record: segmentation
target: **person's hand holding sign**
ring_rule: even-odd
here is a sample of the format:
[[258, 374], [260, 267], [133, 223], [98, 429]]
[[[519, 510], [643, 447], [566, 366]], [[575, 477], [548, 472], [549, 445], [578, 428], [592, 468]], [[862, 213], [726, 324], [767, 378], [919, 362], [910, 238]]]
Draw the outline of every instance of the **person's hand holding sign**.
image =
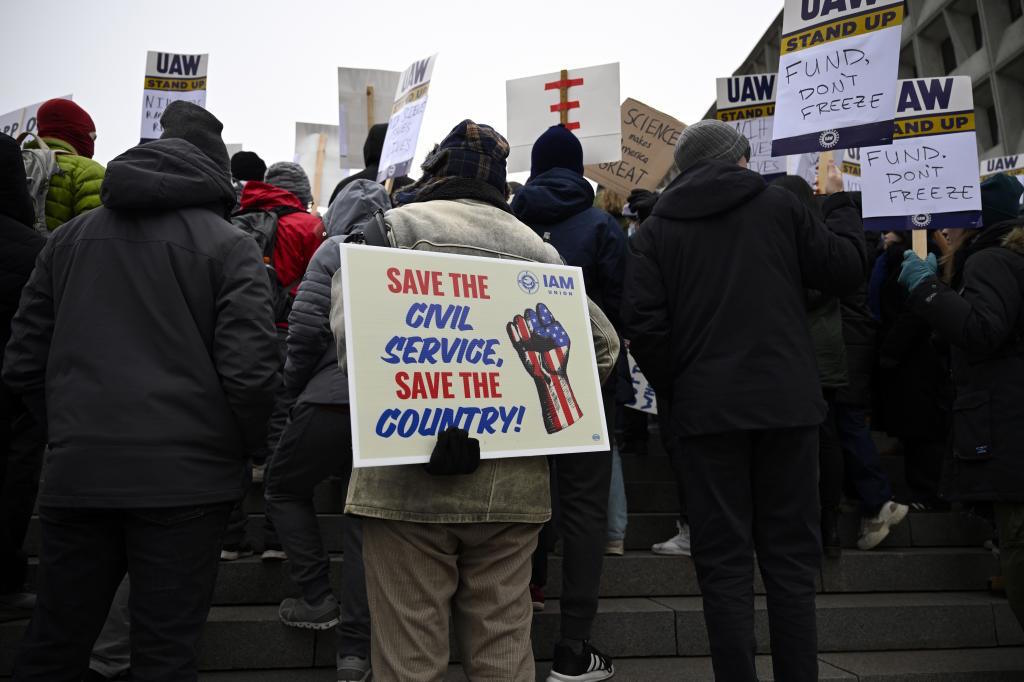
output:
[[565, 329], [554, 317], [546, 305], [542, 303], [537, 305], [536, 310], [528, 309], [507, 324], [507, 333], [525, 368], [534, 380], [538, 391], [545, 428], [549, 434], [558, 432], [572, 425], [583, 416], [568, 380], [566, 371], [571, 343]]

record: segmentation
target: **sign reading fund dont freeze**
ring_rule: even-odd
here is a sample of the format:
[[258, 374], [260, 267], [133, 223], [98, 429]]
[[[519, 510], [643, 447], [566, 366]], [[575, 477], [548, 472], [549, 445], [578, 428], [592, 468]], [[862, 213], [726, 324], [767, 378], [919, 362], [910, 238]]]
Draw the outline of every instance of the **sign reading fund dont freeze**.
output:
[[886, 230], [968, 228], [981, 226], [980, 180], [976, 170], [978, 163], [972, 85], [970, 77], [901, 80], [894, 142], [891, 146], [863, 148], [861, 154], [863, 197], [863, 213], [867, 230]]
[[786, 171], [786, 157], [772, 157], [772, 147], [777, 79], [775, 74], [760, 74], [718, 78], [717, 83], [717, 118], [734, 127], [747, 138], [751, 146], [751, 157], [748, 164], [748, 168], [766, 176], [784, 175]]
[[346, 355], [350, 391], [354, 465], [360, 467], [428, 462], [438, 434], [450, 427], [462, 428], [479, 440], [483, 459], [608, 450], [609, 446], [582, 273], [579, 268], [426, 252], [350, 245], [341, 245], [345, 319]]
[[871, 145], [886, 145], [892, 140], [904, 0], [786, 0], [785, 4], [773, 149], [775, 156]]
[[378, 171], [378, 181], [407, 175], [412, 164], [427, 103], [427, 96], [434, 66], [437, 59], [436, 54], [428, 58], [416, 61], [402, 72], [392, 106]]
[[142, 140], [158, 139], [164, 131], [159, 122], [163, 112], [170, 103], [179, 100], [186, 100], [205, 108], [206, 98], [208, 59], [208, 54], [191, 55], [149, 51], [147, 55], [147, 64], [145, 74], [140, 136]]

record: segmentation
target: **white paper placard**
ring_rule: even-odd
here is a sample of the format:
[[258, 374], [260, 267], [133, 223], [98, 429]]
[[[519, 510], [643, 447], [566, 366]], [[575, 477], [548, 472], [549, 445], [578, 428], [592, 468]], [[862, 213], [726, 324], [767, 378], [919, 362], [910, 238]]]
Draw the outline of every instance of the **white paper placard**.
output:
[[772, 156], [772, 146], [777, 79], [775, 74], [758, 74], [721, 78], [717, 79], [717, 118], [731, 125], [747, 138], [751, 146], [751, 156], [747, 163], [750, 169], [768, 177], [786, 174], [786, 158]]
[[339, 156], [342, 169], [363, 169], [367, 165], [363, 156], [363, 146], [369, 131], [369, 102], [373, 102], [373, 124], [388, 123], [401, 73], [395, 71], [338, 67], [339, 118]]
[[657, 399], [653, 388], [645, 377], [631, 354], [627, 350], [627, 358], [630, 375], [635, 395], [632, 401], [625, 403], [626, 407], [649, 414], [657, 415]]
[[[347, 176], [349, 172], [340, 168], [338, 139], [339, 131], [338, 126], [303, 122], [296, 122], [294, 162], [302, 166], [308, 176], [315, 206], [325, 207], [336, 185]], [[316, 183], [321, 141], [323, 145], [323, 160], [319, 167], [320, 173], [319, 195]]]
[[[0, 133], [16, 138], [21, 134], [26, 132], [35, 134], [37, 126], [36, 115], [39, 108], [44, 102], [37, 102], [37, 103], [0, 115]], [[73, 99], [72, 95], [70, 94], [59, 98], [69, 100]]]
[[172, 101], [185, 100], [204, 108], [206, 104], [208, 54], [196, 55], [148, 51], [145, 74], [140, 139], [145, 140], [158, 139], [164, 131], [159, 122], [163, 112]]
[[427, 97], [433, 69], [437, 59], [437, 53], [427, 58], [414, 62], [402, 72], [392, 106], [388, 129], [379, 166], [378, 181], [408, 175], [415, 154], [427, 102]]

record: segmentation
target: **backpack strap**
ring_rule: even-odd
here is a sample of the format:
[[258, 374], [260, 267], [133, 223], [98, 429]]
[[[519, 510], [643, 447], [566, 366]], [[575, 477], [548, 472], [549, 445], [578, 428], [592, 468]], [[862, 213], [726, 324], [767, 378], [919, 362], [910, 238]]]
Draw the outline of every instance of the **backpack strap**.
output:
[[384, 211], [378, 208], [373, 214], [370, 220], [366, 222], [363, 232], [364, 242], [366, 245], [382, 247], [392, 247], [393, 245], [389, 237], [389, 229], [384, 219]]

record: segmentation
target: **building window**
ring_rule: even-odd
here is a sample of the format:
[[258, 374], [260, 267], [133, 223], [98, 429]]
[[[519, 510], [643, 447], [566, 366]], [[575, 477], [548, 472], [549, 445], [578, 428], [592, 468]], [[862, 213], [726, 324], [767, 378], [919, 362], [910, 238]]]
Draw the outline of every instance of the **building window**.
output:
[[980, 17], [978, 13], [972, 15], [971, 20], [976, 50], [980, 50], [983, 46], [983, 35]]
[[947, 74], [951, 73], [957, 68], [957, 64], [954, 46], [951, 37], [947, 36], [942, 42], [940, 46], [940, 50], [946, 75]]
[[1000, 140], [1000, 133], [997, 114], [996, 110], [994, 106], [986, 107], [986, 111], [992, 143], [993, 146], [999, 144]]
[[1014, 22], [1024, 16], [1024, 0], [1007, 0], [1009, 7], [1010, 18]]

